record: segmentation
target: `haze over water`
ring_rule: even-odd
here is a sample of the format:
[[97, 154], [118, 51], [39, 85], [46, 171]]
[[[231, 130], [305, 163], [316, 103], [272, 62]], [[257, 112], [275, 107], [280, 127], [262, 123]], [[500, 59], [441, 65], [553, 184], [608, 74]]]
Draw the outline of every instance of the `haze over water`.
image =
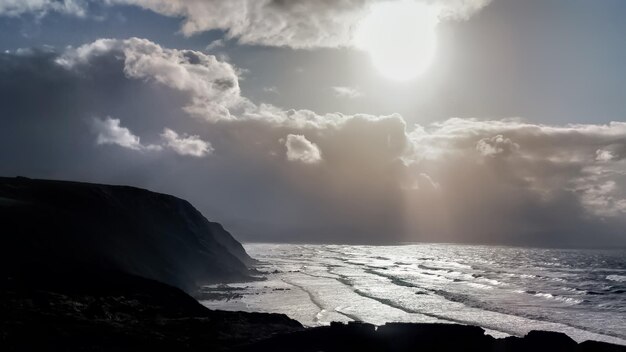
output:
[[626, 250], [572, 250], [432, 244], [389, 246], [310, 245], [281, 244], [246, 244], [246, 249], [253, 257], [261, 261], [259, 268], [267, 280], [255, 282], [207, 287], [207, 291], [223, 295], [220, 299], [201, 302], [209, 308], [284, 313], [308, 326], [323, 325], [335, 321], [358, 320], [378, 324], [392, 321], [419, 322], [451, 322], [479, 325], [495, 336], [526, 334], [529, 330], [549, 330], [565, 332], [577, 341], [593, 339], [626, 345]]

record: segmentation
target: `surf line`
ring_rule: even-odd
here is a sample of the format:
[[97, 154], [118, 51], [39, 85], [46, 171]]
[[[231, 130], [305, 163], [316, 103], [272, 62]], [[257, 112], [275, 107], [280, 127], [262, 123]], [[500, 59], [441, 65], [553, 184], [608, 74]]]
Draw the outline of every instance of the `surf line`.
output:
[[[409, 314], [418, 314], [441, 320], [448, 322], [469, 325], [477, 325], [476, 322], [468, 321], [460, 319], [456, 319], [441, 315], [408, 308], [391, 300], [382, 298], [366, 293], [366, 292], [355, 287], [350, 282], [349, 277], [336, 273], [332, 273], [339, 276], [338, 281], [351, 288], [353, 292], [365, 298], [371, 299], [380, 303], [399, 310]], [[515, 332], [505, 330], [499, 327], [493, 326], [486, 326], [485, 324], [484, 328], [510, 335], [516, 336]]]
[[[319, 314], [326, 310], [322, 304], [315, 296], [315, 295], [303, 286], [289, 281], [281, 277], [281, 281], [298, 288], [306, 293], [313, 304], [319, 309], [319, 313], [315, 315], [314, 321], [319, 323]], [[347, 318], [354, 321], [360, 321], [360, 319], [353, 315], [335, 310], [336, 313], [346, 317]]]

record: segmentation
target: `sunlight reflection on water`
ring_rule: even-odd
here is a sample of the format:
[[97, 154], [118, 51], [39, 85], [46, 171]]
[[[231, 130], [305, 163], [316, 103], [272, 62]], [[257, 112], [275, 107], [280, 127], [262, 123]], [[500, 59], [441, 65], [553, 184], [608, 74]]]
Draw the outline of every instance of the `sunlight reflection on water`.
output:
[[[562, 331], [579, 341], [590, 339], [626, 344], [626, 253], [622, 250], [568, 250], [429, 244], [389, 246], [295, 245], [291, 244], [245, 244], [251, 256], [261, 261], [259, 268], [268, 280], [237, 285], [238, 295], [230, 299], [202, 301], [209, 308], [284, 313], [308, 326], [328, 324], [332, 321], [360, 320], [380, 324], [391, 321], [422, 322], [452, 322], [479, 325], [495, 336], [522, 335], [533, 329]], [[220, 287], [207, 287], [219, 291]]]

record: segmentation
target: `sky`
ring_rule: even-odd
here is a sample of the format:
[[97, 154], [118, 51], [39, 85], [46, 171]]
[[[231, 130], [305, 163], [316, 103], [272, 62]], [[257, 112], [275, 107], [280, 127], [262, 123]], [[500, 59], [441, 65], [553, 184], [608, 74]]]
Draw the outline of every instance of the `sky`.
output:
[[240, 241], [260, 242], [345, 243], [385, 244], [423, 241], [538, 246], [626, 246], [626, 40], [625, 3], [620, 0], [315, 0], [0, 0], [0, 175], [73, 180], [137, 186], [187, 199], [211, 220], [224, 224]]

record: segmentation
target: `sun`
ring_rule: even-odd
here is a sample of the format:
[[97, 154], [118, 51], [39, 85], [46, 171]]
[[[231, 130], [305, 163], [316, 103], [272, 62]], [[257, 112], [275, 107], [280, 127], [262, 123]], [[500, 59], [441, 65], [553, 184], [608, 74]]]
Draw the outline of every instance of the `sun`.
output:
[[438, 22], [437, 12], [433, 8], [424, 4], [408, 0], [393, 2], [384, 2], [372, 6], [369, 15], [360, 22], [356, 30], [355, 39], [357, 47], [368, 52], [374, 65], [382, 75], [388, 78], [401, 81], [413, 79], [425, 71], [431, 64], [435, 55], [436, 41], [435, 29]]

